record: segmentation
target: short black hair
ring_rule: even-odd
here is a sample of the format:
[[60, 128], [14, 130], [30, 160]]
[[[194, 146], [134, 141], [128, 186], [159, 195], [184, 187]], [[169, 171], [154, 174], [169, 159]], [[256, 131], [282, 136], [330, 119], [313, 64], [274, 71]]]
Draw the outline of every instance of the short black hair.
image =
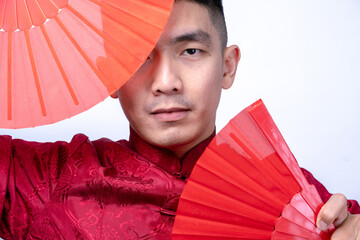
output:
[[219, 34], [221, 45], [224, 50], [227, 45], [227, 39], [228, 41], [226, 24], [225, 20], [223, 7], [222, 0], [185, 0], [190, 2], [194, 2], [207, 8], [208, 12], [213, 23]]

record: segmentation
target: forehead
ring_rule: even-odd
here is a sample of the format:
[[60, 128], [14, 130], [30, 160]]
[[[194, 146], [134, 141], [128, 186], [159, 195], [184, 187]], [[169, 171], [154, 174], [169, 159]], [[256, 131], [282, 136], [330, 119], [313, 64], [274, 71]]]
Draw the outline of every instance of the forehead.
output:
[[159, 43], [171, 42], [179, 36], [189, 33], [196, 32], [201, 32], [205, 33], [211, 37], [213, 41], [219, 39], [218, 34], [212, 22], [208, 12], [207, 8], [198, 4], [194, 2], [183, 0], [179, 1], [175, 1], [172, 11], [166, 26], [159, 40]]

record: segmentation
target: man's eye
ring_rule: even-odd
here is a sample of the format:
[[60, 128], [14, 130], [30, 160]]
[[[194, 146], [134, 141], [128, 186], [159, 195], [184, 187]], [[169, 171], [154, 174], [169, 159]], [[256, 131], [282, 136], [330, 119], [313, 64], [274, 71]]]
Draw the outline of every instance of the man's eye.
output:
[[200, 53], [200, 50], [198, 49], [186, 49], [184, 52], [185, 55], [194, 55]]

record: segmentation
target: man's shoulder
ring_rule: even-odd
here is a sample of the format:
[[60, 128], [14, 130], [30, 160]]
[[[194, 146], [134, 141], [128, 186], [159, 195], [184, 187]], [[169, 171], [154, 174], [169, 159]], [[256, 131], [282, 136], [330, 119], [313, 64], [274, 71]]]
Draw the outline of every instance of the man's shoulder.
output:
[[41, 142], [37, 141], [30, 141], [22, 139], [14, 138], [10, 136], [6, 135], [0, 135], [0, 148], [5, 149], [12, 149], [13, 151], [20, 152], [34, 150], [38, 152], [42, 152], [55, 151], [60, 148], [67, 148], [70, 154], [74, 153], [80, 149], [88, 149], [95, 148], [96, 150], [100, 150], [117, 147], [125, 148], [129, 148], [129, 142], [126, 140], [121, 140], [115, 141], [107, 138], [103, 138], [95, 140], [91, 140], [84, 134], [81, 133], [74, 135], [70, 141], [62, 141], [49, 142], [45, 141]]

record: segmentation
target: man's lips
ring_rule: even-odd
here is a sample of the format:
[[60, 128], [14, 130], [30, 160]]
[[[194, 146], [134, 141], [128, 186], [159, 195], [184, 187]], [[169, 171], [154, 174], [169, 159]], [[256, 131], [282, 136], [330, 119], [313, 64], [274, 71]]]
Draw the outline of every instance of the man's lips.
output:
[[151, 112], [151, 115], [154, 116], [155, 119], [160, 122], [173, 122], [181, 120], [187, 116], [190, 110], [191, 109], [174, 107], [175, 108], [162, 108], [156, 109]]

